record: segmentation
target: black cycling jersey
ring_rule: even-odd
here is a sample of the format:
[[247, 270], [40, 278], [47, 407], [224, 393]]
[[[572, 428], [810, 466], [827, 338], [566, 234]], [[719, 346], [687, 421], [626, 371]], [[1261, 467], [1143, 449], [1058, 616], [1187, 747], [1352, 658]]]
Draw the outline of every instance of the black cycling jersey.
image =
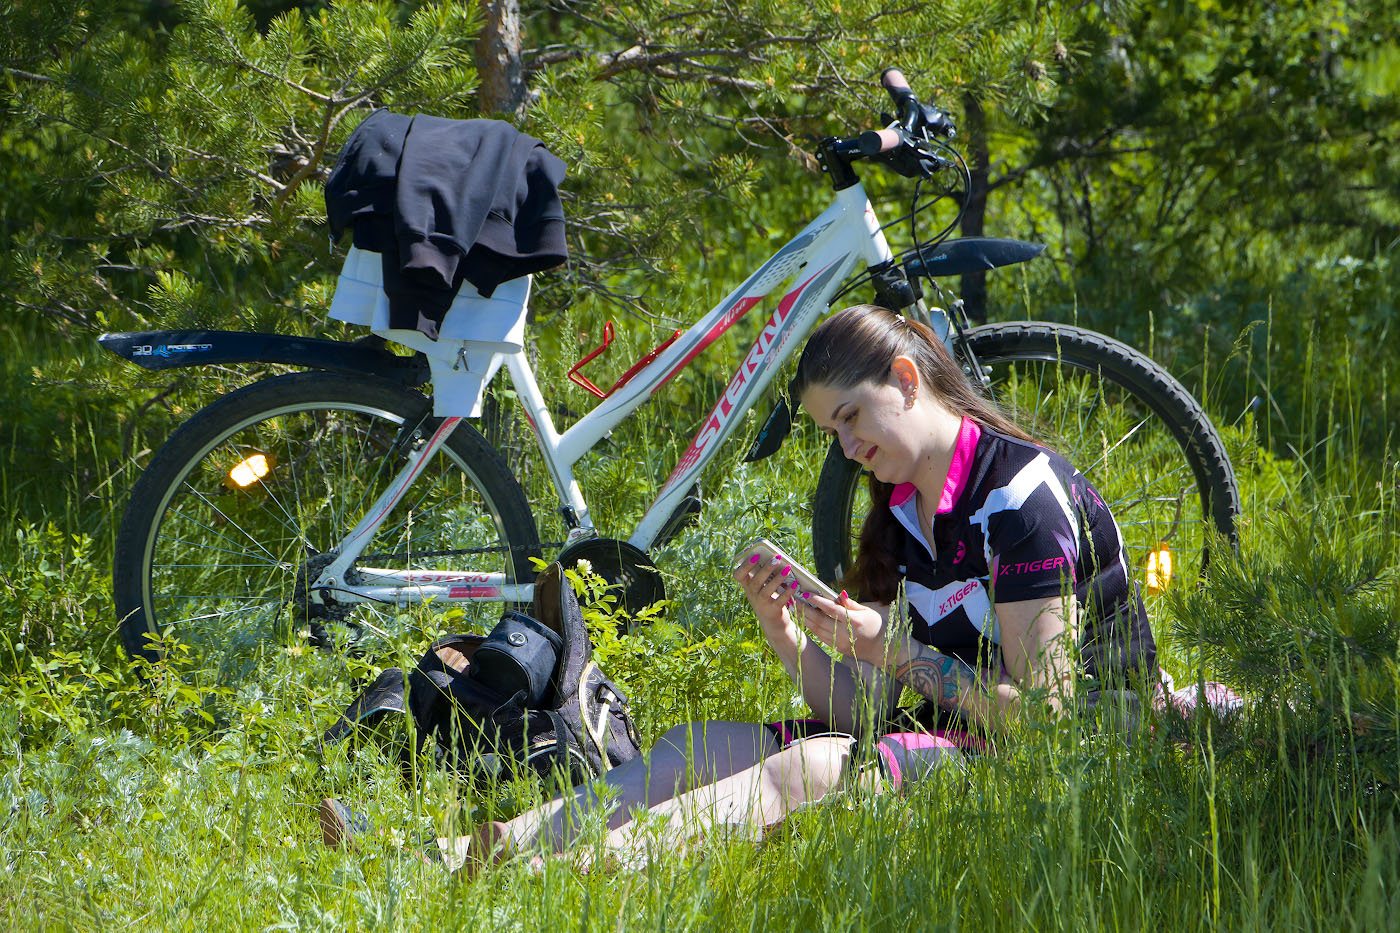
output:
[[898, 546], [915, 639], [975, 666], [999, 659], [999, 635], [993, 604], [1074, 594], [1079, 608], [1081, 670], [1086, 675], [1103, 678], [1156, 670], [1156, 651], [1144, 604], [1126, 560], [1121, 534], [1110, 511], [1092, 485], [1059, 454], [1030, 442], [1003, 435], [964, 417], [951, 466], [933, 522], [933, 547], [925, 540], [918, 521], [915, 486], [905, 483], [894, 488], [889, 505], [905, 534]]

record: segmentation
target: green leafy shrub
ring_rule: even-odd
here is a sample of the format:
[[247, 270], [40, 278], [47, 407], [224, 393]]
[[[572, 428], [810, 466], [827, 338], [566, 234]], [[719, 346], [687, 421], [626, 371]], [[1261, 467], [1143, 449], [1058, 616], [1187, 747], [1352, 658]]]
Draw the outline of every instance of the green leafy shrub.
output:
[[96, 563], [95, 540], [86, 533], [71, 533], [50, 522], [42, 524], [22, 522], [12, 530], [12, 547], [0, 547], [0, 618], [8, 620], [4, 628], [6, 648], [0, 648], [0, 671], [5, 665], [28, 666], [26, 656], [59, 645], [74, 649], [80, 643], [87, 644], [86, 653], [112, 658], [109, 641], [115, 629], [106, 618], [110, 615], [110, 584], [107, 567]]
[[607, 583], [583, 564], [565, 572], [579, 594], [599, 665], [627, 693], [645, 748], [669, 727], [690, 721], [717, 720], [752, 721], [761, 715], [793, 716], [796, 706], [806, 710], [754, 624], [722, 628], [708, 635], [666, 619], [667, 603], [657, 604], [630, 618], [625, 617]]

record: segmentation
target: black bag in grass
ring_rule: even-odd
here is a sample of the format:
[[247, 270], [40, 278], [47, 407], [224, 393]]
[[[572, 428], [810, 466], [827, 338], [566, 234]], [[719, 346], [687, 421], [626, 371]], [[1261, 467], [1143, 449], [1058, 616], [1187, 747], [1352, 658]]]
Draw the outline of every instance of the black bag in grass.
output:
[[557, 562], [542, 570], [535, 583], [535, 599], [530, 615], [508, 611], [489, 635], [457, 635], [437, 640], [406, 679], [403, 670], [387, 669], [325, 734], [324, 743], [339, 741], [358, 728], [371, 726], [390, 713], [407, 713], [414, 723], [418, 751], [433, 742], [437, 759], [472, 779], [530, 771], [542, 776], [559, 768], [573, 784], [587, 780], [641, 753], [626, 698], [598, 667], [577, 599]]

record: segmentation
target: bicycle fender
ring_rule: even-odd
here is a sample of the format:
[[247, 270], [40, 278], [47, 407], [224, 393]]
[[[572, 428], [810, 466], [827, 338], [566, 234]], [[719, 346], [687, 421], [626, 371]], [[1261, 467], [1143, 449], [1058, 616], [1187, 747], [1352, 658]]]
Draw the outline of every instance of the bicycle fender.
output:
[[353, 342], [265, 333], [201, 330], [158, 331], [107, 333], [97, 339], [101, 346], [120, 357], [146, 369], [155, 371], [206, 365], [246, 363], [278, 363], [356, 375], [371, 374], [408, 386], [420, 386], [429, 380], [427, 361], [420, 354], [410, 357], [399, 356], [372, 342]]
[[904, 266], [906, 274], [911, 277], [941, 277], [962, 275], [1031, 260], [1045, 249], [1045, 245], [1016, 240], [981, 237], [967, 237], [942, 242], [923, 251], [922, 255], [908, 260]]

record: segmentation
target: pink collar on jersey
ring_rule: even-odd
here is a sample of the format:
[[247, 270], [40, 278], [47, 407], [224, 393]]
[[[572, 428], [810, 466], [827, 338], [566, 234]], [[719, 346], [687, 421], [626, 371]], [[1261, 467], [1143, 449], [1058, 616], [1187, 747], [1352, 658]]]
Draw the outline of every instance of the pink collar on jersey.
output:
[[[937, 509], [937, 515], [951, 511], [962, 492], [970, 474], [976, 447], [981, 434], [980, 425], [965, 415], [962, 419], [951, 462]], [[892, 493], [890, 503], [891, 508], [902, 507], [917, 492], [913, 483], [903, 483], [895, 487]]]

